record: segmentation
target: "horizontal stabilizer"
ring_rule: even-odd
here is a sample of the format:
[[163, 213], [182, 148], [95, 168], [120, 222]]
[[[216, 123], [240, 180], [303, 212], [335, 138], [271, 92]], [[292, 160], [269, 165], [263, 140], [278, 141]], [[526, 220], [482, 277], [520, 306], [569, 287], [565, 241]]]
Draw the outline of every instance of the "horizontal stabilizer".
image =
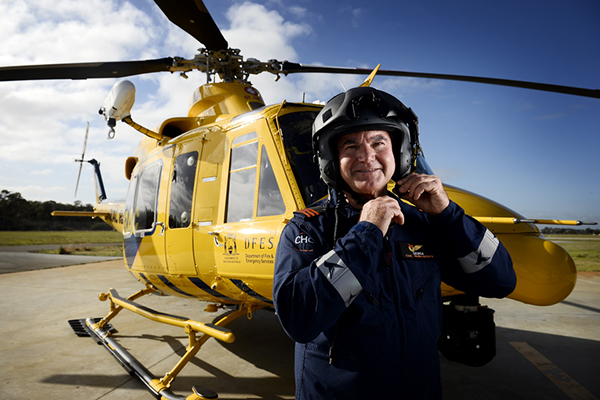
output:
[[54, 211], [50, 214], [53, 216], [61, 216], [65, 217], [69, 216], [80, 217], [93, 217], [91, 218], [100, 217], [108, 217], [110, 214], [110, 212], [104, 211]]

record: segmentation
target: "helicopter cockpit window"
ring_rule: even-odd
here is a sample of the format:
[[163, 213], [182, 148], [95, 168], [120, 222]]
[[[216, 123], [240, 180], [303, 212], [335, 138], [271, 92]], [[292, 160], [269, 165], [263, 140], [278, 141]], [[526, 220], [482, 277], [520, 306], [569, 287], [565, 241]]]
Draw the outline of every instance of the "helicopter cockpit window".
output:
[[195, 151], [182, 154], [176, 157], [173, 172], [171, 185], [169, 218], [169, 228], [184, 228], [190, 225], [193, 192], [198, 158], [198, 152]]
[[[243, 138], [248, 139], [258, 136], [255, 132], [236, 139], [232, 144], [229, 181], [226, 222], [234, 222], [251, 220], [253, 215], [253, 202], [256, 178], [256, 169], [258, 153], [258, 140], [247, 143], [239, 139]], [[241, 141], [243, 143], [238, 145]]]
[[317, 164], [312, 161], [312, 124], [319, 111], [304, 111], [302, 112], [290, 113], [280, 116], [278, 119], [288, 159], [300, 190], [302, 194], [306, 207], [328, 194], [327, 187], [321, 179]]
[[152, 229], [156, 218], [157, 203], [159, 183], [161, 171], [161, 164], [156, 163], [145, 169], [140, 175], [138, 181], [138, 185], [134, 208], [134, 226], [136, 231], [148, 230]]
[[265, 146], [263, 144], [261, 151], [261, 161], [259, 181], [259, 187], [257, 207], [257, 217], [279, 215], [285, 213], [285, 206], [280, 189], [275, 177]]
[[417, 165], [416, 172], [423, 174], [432, 175], [434, 175], [434, 173], [430, 166], [428, 164], [423, 156], [419, 154], [417, 157]]

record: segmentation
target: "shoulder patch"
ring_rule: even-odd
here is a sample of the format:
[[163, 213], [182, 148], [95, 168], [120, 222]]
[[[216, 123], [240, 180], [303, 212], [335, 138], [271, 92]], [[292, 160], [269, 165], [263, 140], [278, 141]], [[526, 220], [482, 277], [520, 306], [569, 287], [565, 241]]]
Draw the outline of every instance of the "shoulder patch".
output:
[[314, 206], [308, 207], [304, 209], [295, 211], [294, 213], [299, 215], [303, 215], [304, 217], [309, 218], [315, 217], [324, 213], [326, 209], [326, 205], [316, 205]]

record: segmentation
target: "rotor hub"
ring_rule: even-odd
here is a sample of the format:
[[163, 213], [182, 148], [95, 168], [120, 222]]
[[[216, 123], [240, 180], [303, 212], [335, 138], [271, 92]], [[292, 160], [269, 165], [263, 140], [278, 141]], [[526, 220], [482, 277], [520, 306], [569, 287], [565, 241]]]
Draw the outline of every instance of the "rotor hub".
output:
[[173, 66], [170, 68], [171, 72], [179, 72], [183, 75], [187, 72], [194, 70], [198, 70], [207, 74], [207, 83], [214, 82], [216, 74], [224, 82], [238, 82], [248, 84], [248, 79], [250, 75], [255, 75], [264, 72], [269, 72], [278, 76], [282, 72], [282, 63], [274, 59], [263, 62], [255, 58], [244, 59], [239, 50], [231, 48], [217, 51], [201, 48], [198, 53], [193, 59], [189, 60], [179, 57], [173, 58]]

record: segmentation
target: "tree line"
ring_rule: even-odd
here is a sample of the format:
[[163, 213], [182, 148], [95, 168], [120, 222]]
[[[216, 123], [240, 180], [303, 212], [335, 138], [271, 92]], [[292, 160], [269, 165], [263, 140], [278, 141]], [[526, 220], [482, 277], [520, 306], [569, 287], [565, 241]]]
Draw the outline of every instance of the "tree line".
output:
[[559, 227], [546, 227], [540, 231], [545, 234], [568, 234], [573, 235], [571, 234], [590, 235], [600, 235], [600, 229], [593, 229], [589, 228], [583, 229], [579, 229]]
[[[110, 226], [100, 220], [86, 217], [52, 217], [50, 212], [59, 210], [68, 211], [93, 211], [93, 207], [90, 203], [84, 205], [79, 201], [69, 204], [58, 203], [54, 201], [30, 201], [23, 198], [20, 193], [3, 190], [0, 193], [0, 231], [15, 231], [38, 230], [46, 231], [67, 230], [112, 230]], [[559, 227], [544, 227], [541, 232], [545, 234], [575, 234], [600, 235], [600, 229], [578, 229]]]
[[89, 217], [52, 217], [50, 212], [59, 210], [66, 211], [93, 211], [93, 206], [90, 204], [83, 205], [80, 201], [75, 201], [74, 204], [68, 204], [58, 203], [54, 201], [30, 201], [23, 198], [20, 193], [3, 190], [0, 193], [0, 231], [26, 231], [30, 230], [43, 231], [82, 230], [112, 230], [110, 226], [98, 219], [93, 219]]

